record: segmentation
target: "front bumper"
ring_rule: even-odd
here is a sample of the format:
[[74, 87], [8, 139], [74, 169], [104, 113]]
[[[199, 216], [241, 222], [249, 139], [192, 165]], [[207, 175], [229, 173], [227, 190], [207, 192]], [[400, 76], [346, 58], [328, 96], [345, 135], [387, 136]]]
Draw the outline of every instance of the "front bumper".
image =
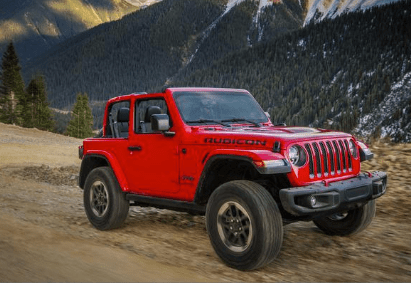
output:
[[335, 182], [327, 184], [319, 183], [303, 187], [288, 188], [280, 190], [280, 198], [283, 208], [289, 213], [295, 216], [316, 216], [328, 212], [332, 212], [347, 209], [351, 206], [358, 205], [381, 196], [386, 192], [387, 178], [386, 172], [374, 172], [371, 174], [361, 174], [356, 177], [342, 181]]

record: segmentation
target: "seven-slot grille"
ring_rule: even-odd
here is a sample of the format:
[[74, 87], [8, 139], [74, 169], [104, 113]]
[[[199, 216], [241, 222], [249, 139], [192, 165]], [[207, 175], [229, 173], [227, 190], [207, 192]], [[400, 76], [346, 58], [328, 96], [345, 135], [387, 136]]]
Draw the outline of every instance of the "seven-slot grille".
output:
[[308, 154], [309, 170], [310, 174], [310, 178], [321, 177], [325, 177], [339, 175], [347, 172], [352, 171], [352, 156], [350, 152], [349, 145], [348, 141], [344, 139], [339, 139], [337, 140], [319, 141], [303, 144]]

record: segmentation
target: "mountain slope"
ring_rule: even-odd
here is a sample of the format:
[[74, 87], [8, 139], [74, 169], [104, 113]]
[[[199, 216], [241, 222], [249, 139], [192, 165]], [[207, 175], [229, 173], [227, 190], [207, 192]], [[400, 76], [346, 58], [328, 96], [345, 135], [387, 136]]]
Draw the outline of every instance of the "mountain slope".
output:
[[344, 15], [333, 20], [327, 19], [318, 24], [311, 24], [300, 30], [286, 35], [271, 42], [248, 49], [226, 57], [204, 70], [197, 71], [172, 85], [177, 86], [199, 86], [236, 87], [249, 89], [264, 108], [269, 111], [274, 122], [285, 122], [291, 125], [306, 125], [352, 131], [361, 136], [389, 137], [396, 141], [411, 141], [411, 99], [410, 95], [411, 61], [411, 3], [405, 1], [390, 5]]
[[399, 77], [399, 81], [393, 83], [390, 90], [384, 98], [378, 105], [375, 111], [372, 111], [361, 116], [356, 127], [353, 129], [353, 133], [363, 136], [372, 136], [378, 138], [385, 138], [387, 137], [396, 142], [411, 142], [411, 71]]
[[132, 14], [125, 16], [122, 20], [101, 25], [77, 36], [52, 50], [49, 54], [31, 63], [32, 68], [28, 68], [27, 73], [31, 74], [38, 70], [45, 74], [48, 86], [48, 92], [53, 106], [60, 108], [72, 106], [77, 92], [84, 91], [88, 93], [91, 100], [105, 100], [110, 97], [135, 91], [144, 91], [155, 86], [161, 86], [170, 77], [178, 71], [182, 64], [182, 51], [189, 49], [189, 42], [191, 38], [211, 24], [216, 17], [222, 12], [224, 6], [216, 1], [192, 0], [188, 1], [164, 1]]
[[[45, 52], [51, 47], [81, 32], [100, 24], [119, 19], [125, 15], [138, 9], [138, 7], [144, 8], [163, 0], [12, 0], [0, 0], [0, 52], [4, 50], [9, 41], [13, 40], [16, 44], [18, 53], [23, 64]], [[294, 29], [296, 24], [300, 26], [313, 20], [317, 21], [327, 18], [332, 18], [343, 13], [368, 8], [398, 0], [256, 0], [255, 5], [259, 7], [252, 12], [252, 24], [249, 28], [248, 46], [272, 37], [272, 33]], [[225, 13], [245, 0], [223, 0], [213, 0], [227, 5]], [[282, 7], [277, 12], [273, 13], [273, 7]]]
[[[66, 41], [44, 56], [32, 62], [25, 72], [27, 77], [37, 71], [44, 73], [47, 81], [49, 97], [54, 107], [69, 109], [73, 103], [77, 92], [87, 92], [91, 99], [97, 124], [101, 124], [102, 102], [111, 97], [136, 91], [159, 91], [166, 84], [243, 87], [251, 90], [276, 121], [287, 121], [287, 123], [331, 127], [351, 131], [358, 123], [359, 119], [375, 109], [387, 96], [392, 84], [401, 80], [404, 74], [397, 71], [405, 63], [404, 70], [408, 70], [407, 55], [407, 13], [395, 6], [370, 9], [359, 9], [359, 13], [344, 15], [333, 20], [325, 16], [319, 25], [307, 24], [305, 29], [291, 34], [287, 34], [302, 27], [308, 15], [306, 7], [314, 2], [293, 0], [271, 1], [231, 0], [227, 1], [213, 0], [166, 0], [131, 14], [116, 22], [103, 24]], [[350, 98], [343, 98], [352, 94], [356, 107], [352, 107]], [[383, 14], [394, 9], [398, 16], [394, 18], [391, 13]], [[402, 108], [406, 116], [409, 108]], [[329, 3], [343, 3], [336, 0]], [[375, 131], [377, 125], [370, 127]]]
[[124, 0], [31, 0], [0, 0], [0, 51], [4, 50], [9, 41], [13, 40], [22, 63], [41, 54], [56, 44], [61, 42], [77, 34], [102, 23], [119, 19], [130, 12], [135, 11], [138, 7], [132, 5]]
[[214, 61], [219, 59], [232, 52], [238, 51], [243, 48], [248, 48], [256, 44], [269, 41], [281, 35], [297, 29], [302, 26], [304, 17], [304, 8], [295, 0], [284, 0], [275, 4], [271, 1], [263, 0], [255, 1], [231, 0], [227, 3], [225, 11], [201, 34], [200, 43], [187, 64], [173, 79], [179, 78], [188, 74], [198, 69], [207, 67]]
[[267, 5], [259, 6], [260, 1], [242, 0], [221, 1], [217, 0], [166, 0], [126, 16], [119, 21], [103, 24], [77, 36], [54, 48], [46, 55], [30, 63], [25, 72], [27, 77], [39, 70], [46, 76], [49, 96], [53, 106], [58, 108], [71, 107], [77, 92], [87, 92], [92, 100], [105, 100], [109, 97], [136, 91], [147, 91], [160, 90], [165, 83], [190, 74], [194, 70], [207, 67], [214, 61], [232, 52], [249, 47], [259, 42], [265, 42], [289, 31], [297, 29], [302, 25], [304, 17], [302, 7], [298, 4], [298, 0], [285, 0], [278, 5], [261, 1]]

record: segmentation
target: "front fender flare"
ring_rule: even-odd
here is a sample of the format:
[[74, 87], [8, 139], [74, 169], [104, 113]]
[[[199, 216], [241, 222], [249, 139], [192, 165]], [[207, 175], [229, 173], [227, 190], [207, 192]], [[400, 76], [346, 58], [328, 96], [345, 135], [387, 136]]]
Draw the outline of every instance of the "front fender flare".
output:
[[197, 186], [194, 202], [199, 202], [202, 198], [204, 182], [209, 172], [210, 168], [215, 161], [223, 159], [239, 160], [248, 162], [253, 165], [256, 170], [261, 174], [282, 174], [291, 172], [291, 165], [281, 154], [272, 152], [268, 150], [249, 150], [227, 149], [218, 149], [209, 153], [204, 157], [203, 162], [204, 166]]
[[279, 153], [275, 153], [271, 151], [267, 150], [249, 150], [227, 149], [218, 149], [211, 152], [204, 158], [203, 162], [205, 165], [203, 171], [203, 175], [206, 168], [207, 170], [210, 165], [215, 159], [222, 158], [227, 158], [243, 160], [250, 162], [260, 174], [274, 174], [287, 173], [291, 172], [291, 166], [284, 156]]

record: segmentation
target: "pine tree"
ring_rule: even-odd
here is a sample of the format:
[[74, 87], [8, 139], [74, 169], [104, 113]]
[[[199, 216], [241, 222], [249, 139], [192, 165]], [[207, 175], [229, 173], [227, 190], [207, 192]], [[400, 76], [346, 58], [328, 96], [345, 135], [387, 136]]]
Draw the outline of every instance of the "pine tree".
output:
[[0, 121], [8, 123], [21, 125], [22, 121], [21, 115], [26, 103], [26, 98], [24, 88], [24, 83], [20, 72], [21, 68], [19, 64], [19, 60], [12, 42], [10, 42], [5, 53], [4, 52], [2, 63], [2, 70], [0, 78], [1, 82], [0, 95]]
[[78, 92], [71, 116], [71, 119], [68, 125], [67, 130], [67, 135], [79, 138], [85, 138], [90, 137], [94, 134], [92, 133], [93, 119], [91, 109], [88, 102], [88, 97], [86, 93], [82, 94]]
[[34, 127], [43, 130], [52, 130], [54, 123], [47, 99], [45, 84], [44, 79], [41, 75], [37, 75], [36, 77], [31, 80], [28, 87], [26, 91], [27, 95], [26, 102], [23, 112], [22, 119], [23, 117], [23, 125], [26, 127]]

